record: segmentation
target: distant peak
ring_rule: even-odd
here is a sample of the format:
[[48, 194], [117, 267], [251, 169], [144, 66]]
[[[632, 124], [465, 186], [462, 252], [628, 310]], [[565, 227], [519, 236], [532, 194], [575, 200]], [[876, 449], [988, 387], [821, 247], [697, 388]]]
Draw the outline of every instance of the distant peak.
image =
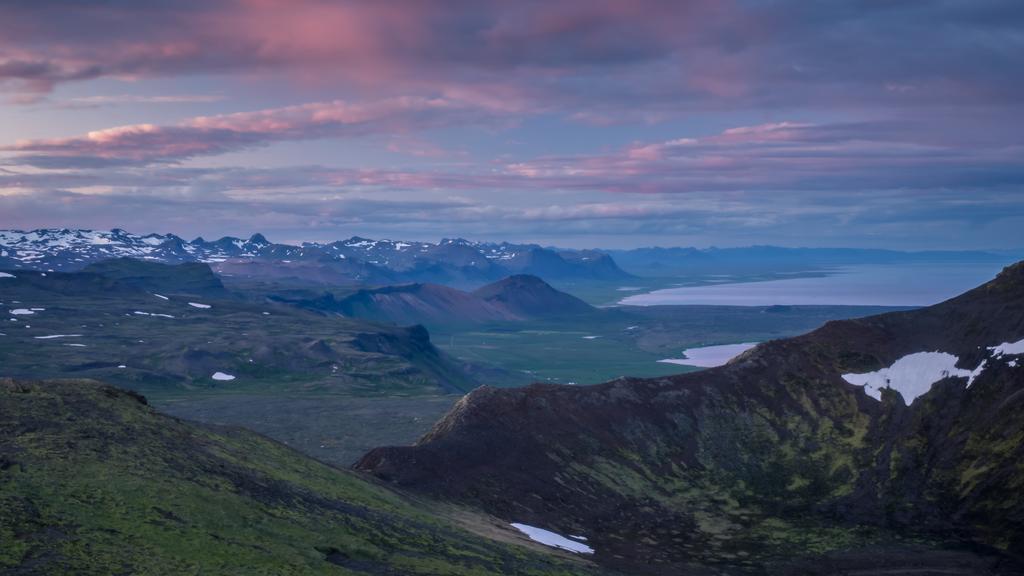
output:
[[547, 285], [549, 284], [536, 275], [528, 274], [516, 274], [499, 281], [499, 283], [514, 284]]
[[269, 244], [268, 240], [260, 233], [255, 233], [249, 238], [248, 243], [253, 244], [261, 245], [265, 245]]

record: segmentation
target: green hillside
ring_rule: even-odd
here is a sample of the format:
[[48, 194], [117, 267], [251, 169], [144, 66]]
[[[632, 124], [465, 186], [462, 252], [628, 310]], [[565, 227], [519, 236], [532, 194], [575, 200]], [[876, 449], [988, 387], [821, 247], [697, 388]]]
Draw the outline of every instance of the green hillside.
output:
[[140, 396], [89, 380], [21, 381], [0, 378], [0, 574], [431, 574], [474, 575], [499, 574], [586, 574], [592, 569], [570, 557], [547, 556], [544, 551], [503, 543], [471, 533], [468, 528], [511, 541], [517, 537], [483, 517], [408, 500], [357, 476], [308, 459], [284, 446], [247, 431], [202, 428], [156, 413]]

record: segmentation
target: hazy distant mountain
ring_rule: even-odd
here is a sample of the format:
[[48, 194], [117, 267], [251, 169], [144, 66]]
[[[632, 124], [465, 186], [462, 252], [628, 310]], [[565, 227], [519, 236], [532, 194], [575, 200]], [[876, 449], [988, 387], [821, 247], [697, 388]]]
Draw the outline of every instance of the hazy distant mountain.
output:
[[607, 254], [594, 251], [559, 250], [530, 245], [476, 243], [461, 239], [446, 239], [437, 244], [388, 240], [374, 240], [357, 237], [329, 243], [305, 243], [300, 246], [270, 243], [261, 233], [246, 239], [226, 237], [213, 241], [197, 238], [189, 242], [172, 234], [151, 234], [140, 236], [118, 229], [107, 232], [89, 230], [43, 229], [30, 231], [0, 230], [0, 269], [23, 269], [75, 271], [92, 262], [113, 258], [128, 257], [166, 263], [203, 262], [211, 264], [216, 271], [250, 277], [278, 279], [297, 278], [327, 283], [376, 284], [407, 282], [477, 285], [514, 274], [533, 274], [552, 279], [623, 279], [628, 277]]
[[681, 273], [708, 273], [721, 272], [733, 274], [793, 270], [809, 270], [827, 267], [876, 264], [943, 263], [1011, 263], [1024, 255], [986, 251], [906, 251], [848, 248], [793, 248], [773, 246], [750, 246], [734, 248], [654, 247], [625, 250], [606, 250], [624, 270], [640, 276], [672, 276]]
[[592, 313], [596, 309], [578, 298], [555, 289], [539, 278], [533, 275], [519, 274], [485, 286], [473, 292], [474, 296], [523, 318], [537, 318], [565, 316]]
[[595, 386], [577, 387], [539, 384], [515, 389], [480, 388], [470, 393], [414, 447], [375, 449], [357, 467], [409, 489], [480, 507], [498, 517], [586, 536], [597, 561], [632, 574], [689, 574], [696, 564], [713, 564], [727, 574], [1021, 574], [1024, 548], [1024, 295], [1024, 262], [1005, 269], [997, 278], [954, 299], [927, 308], [830, 323], [807, 335], [764, 343], [717, 368], [661, 379], [622, 379]]
[[499, 263], [508, 270], [521, 274], [528, 274], [553, 279], [570, 278], [574, 277], [613, 280], [628, 277], [608, 254], [594, 250], [568, 251], [556, 251], [535, 245], [502, 244], [483, 244], [479, 245], [488, 258]]

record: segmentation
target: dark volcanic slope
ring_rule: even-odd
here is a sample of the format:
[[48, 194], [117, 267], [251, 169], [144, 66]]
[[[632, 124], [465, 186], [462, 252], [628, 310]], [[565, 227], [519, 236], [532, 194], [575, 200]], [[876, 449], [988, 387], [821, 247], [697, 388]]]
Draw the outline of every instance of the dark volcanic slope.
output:
[[[1024, 264], [1016, 264], [978, 289], [933, 307], [829, 324], [805, 336], [765, 343], [722, 367], [659, 380], [620, 380], [586, 388], [540, 385], [517, 389], [482, 388], [468, 395], [414, 447], [376, 449], [356, 466], [405, 487], [480, 506], [499, 517], [589, 537], [598, 560], [639, 573], [671, 573], [694, 562], [722, 564], [758, 571], [792, 562], [792, 558], [839, 550], [866, 550], [860, 560], [892, 557], [892, 574], [931, 573], [958, 574], [1017, 573], [994, 560], [956, 562], [943, 555], [893, 553], [909, 543], [892, 541], [894, 532], [918, 539], [927, 549], [947, 540], [969, 539], [1013, 555], [1024, 551], [1024, 356], [996, 355], [987, 348], [1024, 339]], [[945, 377], [908, 407], [898, 393], [885, 389], [879, 402], [840, 376], [886, 368], [905, 355], [938, 350], [959, 356], [959, 368], [972, 370], [987, 361], [969, 389], [966, 378]]]
[[401, 497], [367, 480], [309, 459], [282, 445], [240, 429], [207, 429], [158, 414], [139, 396], [88, 380], [16, 381], [0, 378], [0, 573], [33, 575], [188, 574], [235, 575], [329, 574], [348, 575], [451, 574], [472, 575], [511, 574], [560, 575], [591, 573], [587, 565], [473, 534], [481, 529], [510, 542], [518, 537], [468, 512], [457, 522], [437, 515], [438, 507]]

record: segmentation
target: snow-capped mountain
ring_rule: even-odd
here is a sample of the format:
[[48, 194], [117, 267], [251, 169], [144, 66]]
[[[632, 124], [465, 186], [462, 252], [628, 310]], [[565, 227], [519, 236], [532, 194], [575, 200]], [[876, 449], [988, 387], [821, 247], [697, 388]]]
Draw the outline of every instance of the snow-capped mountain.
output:
[[225, 237], [211, 242], [199, 237], [189, 242], [171, 233], [138, 235], [119, 229], [107, 231], [57, 229], [40, 229], [30, 231], [0, 230], [0, 269], [23, 269], [76, 271], [95, 261], [126, 257], [168, 263], [204, 261], [220, 272], [265, 276], [314, 277], [329, 282], [385, 283], [399, 281], [422, 281], [457, 283], [487, 282], [513, 274], [527, 273], [547, 278], [612, 279], [628, 277], [608, 255], [594, 251], [561, 251], [534, 245], [478, 243], [462, 239], [445, 239], [438, 243], [370, 239], [358, 237], [328, 243], [276, 244], [258, 233], [247, 239]]

